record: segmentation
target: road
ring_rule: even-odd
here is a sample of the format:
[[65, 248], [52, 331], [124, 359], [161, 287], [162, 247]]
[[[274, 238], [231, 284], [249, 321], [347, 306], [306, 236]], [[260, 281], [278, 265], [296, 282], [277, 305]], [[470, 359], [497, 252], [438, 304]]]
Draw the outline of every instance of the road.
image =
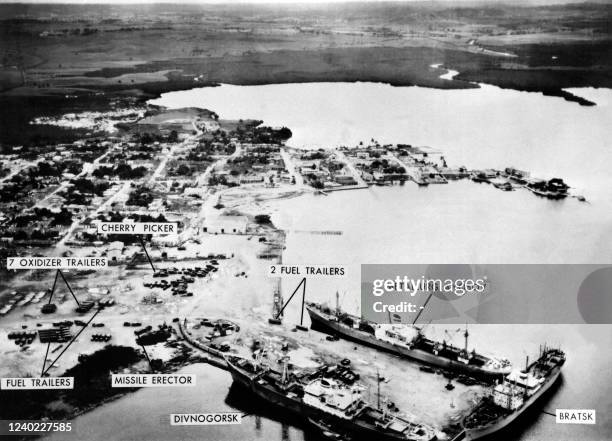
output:
[[[200, 211], [191, 217], [189, 225], [181, 235], [181, 240], [186, 240], [196, 235], [196, 230], [205, 217], [205, 213], [210, 210], [210, 205], [214, 203], [215, 206], [217, 198], [222, 192], [215, 193], [208, 188], [206, 194], [203, 198], [204, 201], [200, 210]], [[203, 187], [208, 187], [208, 179], [216, 168], [223, 167], [231, 159], [237, 158], [242, 152], [241, 144], [238, 144], [233, 154], [222, 158], [210, 164], [202, 174], [197, 178], [196, 185], [198, 188]]]
[[300, 188], [304, 188], [305, 186], [304, 180], [302, 175], [295, 169], [295, 165], [293, 162], [291, 157], [286, 148], [281, 148], [280, 154], [284, 162], [286, 168], [289, 173], [294, 176], [296, 181], [296, 185]]
[[224, 167], [229, 160], [237, 158], [242, 152], [241, 144], [237, 144], [234, 153], [231, 155], [220, 159], [214, 162], [210, 165], [207, 168], [198, 178], [196, 183], [197, 187], [202, 187], [208, 185], [208, 180], [213, 171], [217, 168]]
[[5, 176], [1, 178], [0, 179], [0, 183], [2, 183], [11, 179], [18, 174], [30, 167], [34, 166], [40, 162], [39, 160], [34, 160], [36, 161], [29, 161], [25, 162], [19, 166], [15, 167], [12, 171]]
[[355, 179], [358, 183], [359, 186], [367, 188], [368, 186], [361, 176], [361, 174], [355, 167], [342, 151], [338, 150], [333, 150], [339, 160], [340, 160], [345, 164], [347, 168], [352, 174]]
[[196, 133], [185, 138], [185, 140], [181, 143], [176, 143], [172, 145], [172, 146], [163, 157], [158, 166], [154, 172], [150, 177], [147, 182], [149, 184], [153, 183], [162, 172], [165, 168], [170, 158], [174, 157], [176, 152], [179, 148], [188, 147], [192, 147], [191, 143], [194, 143], [203, 133], [197, 126], [193, 120], [192, 125]]
[[[147, 180], [147, 183], [153, 183], [158, 176], [162, 173], [171, 157], [173, 157], [177, 150], [182, 147], [185, 147], [196, 140], [202, 133], [195, 124], [195, 122], [192, 122], [196, 134], [188, 136], [182, 143], [174, 143], [164, 156], [156, 169]], [[95, 210], [90, 214], [93, 219], [100, 214], [110, 209], [111, 205], [118, 200], [120, 196], [126, 196], [129, 192], [131, 181], [125, 181], [118, 190]], [[79, 225], [81, 221], [75, 218], [66, 233], [56, 247], [56, 252], [61, 252], [65, 246], [65, 242], [70, 238], [72, 234]], [[90, 175], [100, 162], [110, 152], [106, 152], [95, 160], [92, 164], [85, 164], [81, 172], [76, 178]], [[46, 200], [66, 187], [67, 182], [60, 185], [55, 191], [36, 204], [41, 204]]]
[[[127, 181], [122, 184], [122, 186], [118, 190], [103, 203], [94, 211], [89, 215], [94, 219], [100, 214], [109, 209], [113, 202], [114, 202], [122, 195], [127, 195], [129, 192], [131, 182]], [[65, 242], [69, 239], [76, 228], [80, 225], [81, 221], [79, 218], [74, 218], [72, 223], [66, 232], [61, 240], [57, 243], [56, 248], [56, 252], [62, 252], [65, 246]]]
[[[84, 163], [82, 170], [74, 179], [82, 178], [88, 176], [95, 170], [102, 159], [108, 155], [110, 150], [109, 150], [104, 153], [98, 157], [91, 163]], [[62, 191], [65, 190], [70, 182], [70, 180], [66, 179], [51, 193], [42, 199], [37, 202], [34, 206], [40, 208], [44, 206], [48, 200]]]

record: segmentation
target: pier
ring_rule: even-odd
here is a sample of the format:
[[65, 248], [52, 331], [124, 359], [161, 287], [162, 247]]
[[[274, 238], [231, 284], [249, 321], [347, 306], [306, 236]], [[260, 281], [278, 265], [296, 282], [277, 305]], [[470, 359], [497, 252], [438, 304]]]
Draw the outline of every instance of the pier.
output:
[[185, 329], [183, 325], [183, 321], [178, 321], [178, 327], [180, 335], [186, 343], [187, 342], [190, 346], [205, 352], [211, 356], [207, 356], [205, 355], [201, 357], [208, 363], [214, 366], [224, 370], [229, 370], [226, 363], [222, 352], [211, 348], [192, 338], [190, 334]]
[[342, 235], [343, 233], [342, 231], [332, 230], [321, 230], [323, 231], [315, 230], [294, 230], [293, 233], [302, 234], [324, 235]]

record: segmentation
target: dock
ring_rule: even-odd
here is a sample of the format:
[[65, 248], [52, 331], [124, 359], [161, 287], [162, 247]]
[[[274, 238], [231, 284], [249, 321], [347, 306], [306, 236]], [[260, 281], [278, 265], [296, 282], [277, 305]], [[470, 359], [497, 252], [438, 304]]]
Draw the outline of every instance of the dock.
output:
[[190, 334], [186, 331], [183, 325], [183, 321], [179, 321], [178, 326], [179, 332], [184, 341], [185, 341], [191, 346], [193, 347], [208, 354], [201, 357], [205, 360], [204, 361], [214, 366], [224, 370], [228, 370], [228, 368], [222, 352], [209, 347], [192, 338]]
[[294, 230], [293, 233], [302, 234], [324, 235], [342, 235], [343, 233], [342, 231], [334, 230]]

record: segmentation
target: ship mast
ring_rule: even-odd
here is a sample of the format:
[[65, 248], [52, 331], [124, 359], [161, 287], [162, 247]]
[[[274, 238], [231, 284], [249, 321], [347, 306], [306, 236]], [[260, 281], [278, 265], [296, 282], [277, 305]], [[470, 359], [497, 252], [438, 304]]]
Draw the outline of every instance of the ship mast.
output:
[[380, 378], [379, 371], [377, 368], [377, 409], [381, 410], [379, 409], [381, 408], [380, 404], [380, 384], [381, 380]]
[[538, 359], [540, 359], [542, 355], [542, 345], [540, 344], [539, 346]]
[[528, 372], [529, 368], [529, 357], [530, 356], [526, 355], [525, 372], [526, 373]]
[[283, 357], [281, 360], [282, 366], [282, 374], [281, 383], [284, 384], [287, 382], [287, 376], [288, 378], [287, 371], [287, 357]]

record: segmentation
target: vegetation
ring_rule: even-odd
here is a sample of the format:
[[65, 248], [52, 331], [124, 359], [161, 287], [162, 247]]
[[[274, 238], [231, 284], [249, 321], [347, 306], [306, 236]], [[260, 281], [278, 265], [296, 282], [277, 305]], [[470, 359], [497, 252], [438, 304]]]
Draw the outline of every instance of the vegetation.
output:
[[63, 209], [58, 212], [54, 212], [46, 208], [40, 208], [36, 207], [31, 214], [23, 214], [14, 218], [12, 223], [17, 227], [24, 227], [33, 223], [34, 222], [45, 222], [52, 226], [63, 225], [70, 225], [72, 221], [72, 214], [68, 209]]
[[154, 133], [146, 132], [142, 133], [137, 137], [137, 141], [143, 146], [148, 146], [156, 142], [165, 142], [174, 143], [178, 141], [178, 133], [176, 130], [172, 130], [168, 135], [169, 136], [164, 136], [158, 133]]
[[370, 170], [379, 170], [386, 174], [402, 174], [406, 173], [406, 169], [402, 166], [394, 164], [390, 164], [388, 160], [383, 159], [381, 160], [374, 160], [370, 165]]
[[228, 185], [228, 183], [226, 177], [222, 175], [221, 176], [214, 174], [209, 178], [208, 183], [209, 186], [222, 185]]
[[[127, 367], [141, 360], [141, 356], [135, 349], [130, 347], [109, 345], [91, 355], [79, 357], [79, 363], [65, 372], [60, 376], [74, 377], [74, 389], [64, 390], [0, 390], [0, 399], [1, 403], [11, 403], [11, 405], [0, 406], [0, 419], [40, 419], [44, 418], [61, 419], [70, 417], [73, 412], [72, 408], [78, 409], [93, 405], [107, 398], [125, 391], [119, 388], [110, 388], [108, 373]], [[51, 406], [52, 402], [62, 402], [68, 406]]]
[[143, 186], [135, 189], [131, 192], [125, 205], [131, 205], [147, 207], [154, 199], [153, 195], [148, 188]]
[[265, 214], [259, 214], [254, 217], [255, 222], [260, 225], [269, 225], [272, 223], [271, 220], [270, 216]]
[[147, 172], [147, 167], [140, 166], [133, 168], [127, 164], [123, 163], [115, 166], [114, 167], [102, 166], [93, 171], [92, 175], [98, 178], [117, 176], [120, 180], [130, 180], [142, 178]]
[[73, 185], [74, 190], [83, 193], [88, 193], [93, 194], [97, 196], [102, 196], [107, 189], [111, 187], [109, 183], [105, 181], [95, 181], [85, 178], [80, 178], [70, 181]]
[[[490, 7], [409, 2], [397, 3], [353, 4], [349, 9], [338, 6], [323, 9], [319, 4], [304, 8], [256, 6], [248, 18], [252, 39], [251, 50], [239, 55], [227, 55], [228, 49], [244, 43], [241, 33], [229, 33], [226, 29], [242, 27], [246, 21], [242, 8], [213, 9], [211, 5], [156, 6], [145, 11], [133, 5], [117, 7], [113, 19], [108, 23], [97, 5], [62, 6], [38, 4], [23, 10], [18, 5], [0, 4], [4, 39], [20, 49], [5, 51], [3, 65], [20, 66], [24, 60], [43, 60], [38, 78], [17, 94], [10, 93], [0, 96], [0, 147], [15, 145], [44, 146], [50, 142], [75, 140], [85, 134], [86, 130], [30, 125], [32, 118], [38, 115], [75, 112], [85, 108], [106, 110], [121, 102], [134, 103], [168, 91], [193, 88], [195, 74], [206, 77], [205, 85], [221, 82], [235, 84], [262, 84], [319, 81], [373, 81], [406, 86], [415, 85], [442, 88], [471, 88], [470, 81], [543, 92], [582, 102], [564, 89], [570, 87], [611, 87], [610, 28], [611, 5], [598, 2], [542, 7], [530, 5], [515, 6], [499, 3]], [[82, 49], [97, 39], [104, 39], [104, 50], [96, 52], [95, 63], [100, 68], [83, 73], [73, 69], [82, 56]], [[108, 80], [121, 75], [157, 72], [171, 69], [166, 81], [118, 82]], [[457, 81], [440, 80], [438, 72], [428, 66], [440, 60], [460, 74]], [[16, 72], [0, 77], [0, 92], [24, 86], [22, 77]], [[117, 67], [117, 60], [130, 60], [133, 52], [125, 52], [136, 41], [140, 64]], [[359, 38], [334, 31], [339, 20], [345, 21], [349, 29], [359, 33]], [[57, 77], [66, 89], [54, 95], [41, 93], [41, 88], [58, 84]], [[516, 59], [484, 55], [483, 50], [515, 53]], [[143, 136], [144, 145], [159, 139], [154, 134]], [[82, 81], [83, 75], [97, 79], [88, 84]], [[277, 135], [285, 140], [290, 134], [283, 130]], [[210, 38], [201, 39], [202, 25]], [[275, 32], [272, 40], [262, 29]], [[65, 97], [79, 89], [77, 96]], [[246, 122], [241, 128], [248, 131]]]

